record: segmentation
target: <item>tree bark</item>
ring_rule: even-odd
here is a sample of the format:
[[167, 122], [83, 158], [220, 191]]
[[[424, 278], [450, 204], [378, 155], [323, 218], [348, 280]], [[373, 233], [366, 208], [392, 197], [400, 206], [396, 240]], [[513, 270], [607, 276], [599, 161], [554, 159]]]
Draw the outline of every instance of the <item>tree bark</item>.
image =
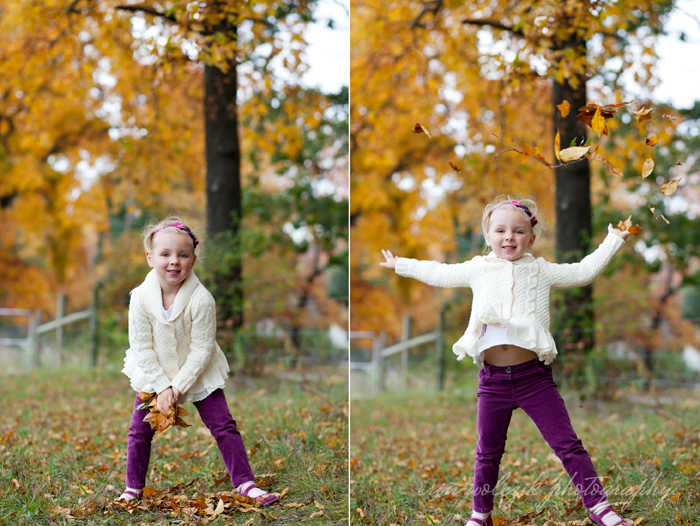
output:
[[[555, 169], [556, 256], [559, 263], [579, 262], [589, 251], [591, 236], [591, 222], [590, 167], [588, 162], [581, 162], [568, 167]], [[565, 353], [567, 350], [590, 351], [594, 345], [594, 311], [592, 303], [592, 287], [588, 286], [565, 290], [555, 305], [556, 309], [554, 329], [559, 349]], [[567, 80], [562, 83], [554, 81], [553, 97], [554, 133], [559, 131], [562, 149], [568, 147], [573, 139], [578, 146], [586, 142], [587, 136], [586, 124], [576, 117], [578, 108], [586, 105], [586, 79], [580, 76], [574, 80], [575, 87]], [[585, 52], [585, 41], [566, 42], [565, 47], [574, 49], [578, 53]], [[570, 103], [571, 109], [567, 117], [563, 119], [557, 105], [565, 100]]]
[[242, 263], [238, 236], [241, 218], [241, 207], [240, 148], [239, 142], [236, 98], [237, 94], [237, 72], [235, 63], [230, 63], [227, 73], [213, 66], [205, 66], [204, 80], [205, 84], [205, 134], [207, 171], [206, 176], [206, 213], [208, 234], [214, 243], [226, 243], [232, 245], [226, 247], [228, 264], [225, 272], [216, 277], [217, 295], [225, 299], [227, 309], [221, 309], [220, 319], [229, 327], [240, 327], [243, 322], [242, 304], [243, 300], [242, 277]]

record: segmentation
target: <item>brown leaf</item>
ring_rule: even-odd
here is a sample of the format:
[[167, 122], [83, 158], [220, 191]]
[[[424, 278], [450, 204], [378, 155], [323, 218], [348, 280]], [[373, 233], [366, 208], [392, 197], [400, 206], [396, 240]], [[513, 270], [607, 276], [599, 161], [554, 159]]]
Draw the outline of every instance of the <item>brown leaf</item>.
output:
[[622, 221], [619, 222], [616, 228], [621, 231], [623, 232], [628, 230], [632, 225], [631, 218], [631, 214], [624, 222]]
[[[600, 115], [605, 119], [612, 118], [616, 110], [614, 109], [606, 109], [602, 108], [598, 105], [592, 104], [579, 108], [579, 112], [577, 118], [585, 123], [592, 128], [592, 121], [597, 112], [600, 111]], [[610, 132], [605, 124], [602, 134], [607, 136]]]
[[641, 123], [647, 120], [651, 120], [651, 114], [653, 110], [652, 108], [647, 109], [643, 107], [639, 110], [630, 112], [635, 116], [637, 123]]
[[677, 120], [677, 116], [674, 116], [666, 114], [662, 114], [662, 118], [664, 118], [673, 121], [671, 122], [675, 122]]
[[682, 178], [671, 181], [660, 186], [659, 190], [662, 194], [667, 195], [672, 195], [676, 191], [678, 184]]
[[670, 224], [670, 221], [662, 214], [660, 214], [661, 218], [668, 224]]
[[613, 166], [610, 162], [603, 158], [599, 158], [600, 162], [604, 165], [607, 171], [617, 176], [623, 177], [622, 176], [624, 175], [622, 171]]
[[658, 138], [652, 136], [646, 139], [646, 145], [654, 147], [652, 146], [654, 146], [658, 144], [659, 142]]
[[461, 169], [459, 169], [455, 163], [451, 161], [449, 161], [448, 164], [453, 170], [459, 174], [461, 174]]
[[583, 147], [571, 147], [560, 151], [559, 154], [561, 161], [565, 163], [579, 159], [585, 155], [589, 150], [590, 146]]
[[638, 225], [633, 225], [635, 226], [630, 226], [627, 230], [631, 235], [635, 235], [635, 236], [639, 235], [642, 231], [642, 227], [641, 227]]
[[653, 207], [649, 206], [650, 211], [654, 214], [656, 220], [657, 219], [658, 219], [657, 215], [655, 211], [655, 207]]
[[313, 519], [314, 518], [319, 518], [323, 516], [325, 512], [321, 511], [317, 511], [319, 512], [315, 512], [310, 515], [309, 518]]
[[682, 166], [682, 164], [679, 160], [676, 164], [676, 166]]
[[652, 172], [654, 168], [655, 165], [653, 160], [651, 159], [646, 159], [643, 165], [642, 176], [643, 180], [644, 179], [649, 176]]
[[557, 131], [554, 142], [554, 150], [555, 156], [557, 160], [561, 161], [560, 152], [560, 140], [561, 142], [559, 130], [557, 130]]
[[606, 128], [605, 118], [602, 115], [602, 108], [598, 107], [593, 117], [591, 122], [591, 126], [595, 133], [600, 137], [600, 136]]
[[580, 498], [578, 502], [574, 507], [569, 508], [565, 506], [565, 516], [569, 515], [573, 512], [577, 510], [582, 507], [582, 501]]
[[432, 138], [431, 135], [427, 129], [418, 123], [417, 122], [413, 129], [414, 134], [415, 133], [424, 133], [430, 138]]
[[356, 507], [356, 511], [360, 517], [361, 518], [366, 518], [366, 515], [362, 509], [358, 507], [357, 509]]
[[560, 111], [562, 118], [566, 118], [568, 115], [570, 111], [570, 106], [569, 101], [565, 100], [560, 104], [555, 106], [560, 110]]

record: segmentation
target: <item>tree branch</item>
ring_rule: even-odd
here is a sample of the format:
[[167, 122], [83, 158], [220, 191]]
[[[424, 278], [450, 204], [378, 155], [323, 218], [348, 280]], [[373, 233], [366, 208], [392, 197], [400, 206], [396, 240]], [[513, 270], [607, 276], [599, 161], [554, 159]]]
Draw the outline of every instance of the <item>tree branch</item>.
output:
[[517, 29], [511, 25], [509, 26], [497, 21], [481, 19], [462, 19], [462, 24], [474, 25], [482, 27], [485, 26], [489, 26], [493, 28], [508, 31], [515, 35], [523, 37], [525, 36], [521, 29]]
[[172, 22], [177, 23], [176, 18], [172, 15], [159, 11], [152, 7], [143, 5], [125, 5], [115, 7], [119, 10], [134, 12], [141, 12], [166, 19]]
[[430, 0], [424, 7], [412, 24], [411, 27], [413, 28], [418, 27], [425, 28], [425, 24], [421, 24], [421, 20], [425, 15], [430, 14], [436, 15], [442, 6], [442, 0]]

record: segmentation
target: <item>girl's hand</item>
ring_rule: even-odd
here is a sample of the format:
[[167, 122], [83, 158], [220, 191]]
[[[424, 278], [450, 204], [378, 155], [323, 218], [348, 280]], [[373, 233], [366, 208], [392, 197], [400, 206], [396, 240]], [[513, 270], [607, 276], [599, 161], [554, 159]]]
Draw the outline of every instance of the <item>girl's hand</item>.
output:
[[396, 263], [398, 259], [398, 256], [394, 256], [389, 250], [382, 249], [382, 253], [387, 261], [379, 263], [380, 266], [391, 269], [395, 269]]
[[167, 415], [169, 411], [170, 407], [174, 405], [173, 391], [171, 387], [169, 387], [158, 394], [157, 401], [157, 406], [159, 410], [162, 414]]
[[613, 227], [610, 223], [608, 227], [608, 232], [616, 235], [620, 237], [624, 240], [625, 240], [629, 237], [630, 233], [627, 231], [621, 231], [616, 228]]
[[181, 395], [181, 392], [176, 388], [172, 387], [173, 392], [175, 400], [175, 404], [176, 403], [178, 402]]

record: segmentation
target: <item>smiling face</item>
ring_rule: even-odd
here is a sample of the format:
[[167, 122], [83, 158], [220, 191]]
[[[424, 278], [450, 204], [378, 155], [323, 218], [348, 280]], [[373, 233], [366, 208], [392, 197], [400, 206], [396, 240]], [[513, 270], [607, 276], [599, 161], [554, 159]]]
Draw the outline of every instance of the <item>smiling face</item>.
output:
[[493, 210], [489, 220], [489, 229], [485, 236], [486, 243], [493, 251], [497, 257], [511, 261], [515, 261], [524, 255], [527, 249], [534, 243], [536, 236], [533, 234], [529, 219], [524, 212], [506, 208]]
[[149, 266], [155, 270], [162, 289], [166, 292], [176, 292], [192, 270], [196, 258], [192, 239], [185, 233], [157, 232], [152, 241], [153, 250], [146, 253]]

